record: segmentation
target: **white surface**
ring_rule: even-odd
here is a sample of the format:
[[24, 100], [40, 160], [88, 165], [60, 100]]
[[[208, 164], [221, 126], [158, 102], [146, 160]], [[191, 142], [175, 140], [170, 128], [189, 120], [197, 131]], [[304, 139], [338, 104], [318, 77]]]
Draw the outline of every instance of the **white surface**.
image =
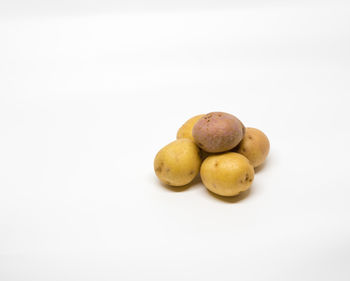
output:
[[[350, 189], [348, 177], [349, 142], [350, 48], [350, 5], [337, 1], [309, 2], [271, 2], [264, 5], [252, 0], [246, 5], [206, 2], [205, 8], [196, 10], [197, 1], [179, 3], [178, 9], [159, 7], [154, 0], [144, 11], [140, 2], [132, 2], [136, 8], [120, 9], [108, 2], [85, 9], [72, 1], [72, 7], [54, 2], [49, 5], [34, 0], [35, 6], [16, 1], [3, 4], [0, 30], [0, 281], [21, 280], [260, 280], [349, 280], [350, 242]], [[271, 139], [271, 153], [265, 166], [257, 173], [250, 194], [241, 200], [223, 201], [210, 195], [200, 183], [180, 192], [175, 192], [160, 185], [153, 171], [153, 158], [159, 149], [174, 139], [177, 129], [192, 115], [218, 110], [234, 113], [247, 125], [262, 129]]]

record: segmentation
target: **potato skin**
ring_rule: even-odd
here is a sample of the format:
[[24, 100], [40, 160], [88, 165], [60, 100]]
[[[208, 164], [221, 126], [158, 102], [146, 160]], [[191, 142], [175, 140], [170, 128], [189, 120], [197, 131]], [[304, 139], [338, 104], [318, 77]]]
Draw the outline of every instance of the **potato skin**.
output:
[[207, 114], [199, 119], [193, 128], [192, 133], [195, 142], [199, 147], [207, 152], [215, 153], [227, 151], [232, 149], [239, 144], [242, 139], [244, 135], [245, 130], [244, 126], [240, 120], [234, 116], [230, 114], [222, 112], [213, 112]]
[[270, 144], [268, 139], [266, 135], [261, 131], [255, 128], [246, 128], [246, 134], [241, 142], [235, 150], [239, 153], [245, 156], [250, 162], [253, 167], [257, 167], [263, 163], [267, 157], [270, 149]]
[[186, 121], [180, 128], [177, 133], [177, 139], [186, 138], [190, 139], [190, 140], [194, 141], [194, 139], [192, 133], [193, 126], [195, 125], [200, 118], [204, 116], [204, 114], [200, 114], [193, 117]]
[[232, 152], [228, 152], [223, 154], [210, 156], [203, 161], [200, 171], [201, 178], [207, 189], [216, 194], [223, 196], [233, 196], [237, 195], [241, 192], [247, 190], [251, 185], [254, 178], [254, 168], [250, 164], [247, 158], [240, 154]]
[[154, 160], [154, 169], [157, 176], [163, 183], [173, 186], [181, 186], [185, 185], [189, 183], [196, 177], [199, 172], [200, 167], [201, 163], [200, 153], [198, 147], [191, 140], [184, 138], [172, 142], [161, 149], [157, 154]]

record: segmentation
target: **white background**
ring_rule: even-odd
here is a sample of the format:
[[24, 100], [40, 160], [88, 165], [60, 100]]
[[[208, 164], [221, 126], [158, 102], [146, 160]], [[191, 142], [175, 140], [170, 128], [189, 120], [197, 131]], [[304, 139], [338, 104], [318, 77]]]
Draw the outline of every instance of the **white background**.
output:
[[[0, 0], [0, 281], [93, 280], [313, 280], [350, 280], [350, 233], [349, 134], [350, 58], [350, 5], [348, 1], [202, 1], [8, 1]], [[161, 186], [153, 171], [153, 159], [159, 149], [174, 139], [178, 128], [191, 116], [212, 111], [226, 111], [239, 117], [245, 125], [260, 128], [270, 137], [271, 152], [265, 165], [257, 173], [249, 195], [225, 200], [214, 197], [198, 181], [188, 188], [172, 189]]]

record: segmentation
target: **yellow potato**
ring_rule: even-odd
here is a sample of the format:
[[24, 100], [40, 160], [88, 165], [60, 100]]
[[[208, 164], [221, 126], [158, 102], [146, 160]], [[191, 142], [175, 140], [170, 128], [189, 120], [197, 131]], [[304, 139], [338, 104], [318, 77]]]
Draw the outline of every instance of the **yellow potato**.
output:
[[257, 167], [263, 163], [267, 157], [270, 148], [270, 144], [268, 139], [266, 135], [261, 131], [257, 129], [253, 128], [246, 128], [246, 132], [244, 138], [238, 146], [236, 151], [241, 154], [245, 156], [250, 162], [253, 167]]
[[238, 194], [243, 191], [247, 190], [251, 185], [254, 178], [254, 168], [250, 164], [247, 158], [240, 154], [232, 152], [210, 156], [203, 161], [200, 171], [201, 178], [207, 189], [216, 194], [223, 196], [233, 196]]
[[201, 161], [199, 149], [191, 140], [184, 138], [172, 142], [166, 146], [161, 149], [157, 154], [154, 161], [154, 169], [157, 176], [163, 183], [173, 186], [182, 186], [187, 184], [191, 182], [196, 176], [199, 172]]
[[194, 139], [192, 135], [192, 131], [193, 127], [202, 116], [204, 116], [204, 114], [202, 114], [193, 117], [186, 121], [178, 131], [177, 134], [177, 139], [186, 138], [190, 139], [190, 140], [194, 141]]

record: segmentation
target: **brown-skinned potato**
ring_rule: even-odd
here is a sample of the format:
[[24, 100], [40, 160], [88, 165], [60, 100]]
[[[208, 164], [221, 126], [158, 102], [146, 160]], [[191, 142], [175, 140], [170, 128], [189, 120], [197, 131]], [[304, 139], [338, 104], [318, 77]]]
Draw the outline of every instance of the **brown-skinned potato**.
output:
[[255, 128], [246, 128], [246, 132], [244, 138], [240, 143], [235, 149], [235, 151], [245, 156], [250, 162], [252, 166], [257, 167], [261, 165], [264, 162], [268, 155], [270, 147], [269, 141], [266, 135], [261, 131]]
[[207, 152], [214, 153], [222, 152], [227, 151], [232, 149], [239, 144], [243, 137], [245, 132], [245, 127], [239, 119], [232, 115], [227, 113], [221, 112], [213, 112], [205, 115], [198, 120], [194, 126], [192, 132], [193, 137], [196, 144], [203, 150]]

